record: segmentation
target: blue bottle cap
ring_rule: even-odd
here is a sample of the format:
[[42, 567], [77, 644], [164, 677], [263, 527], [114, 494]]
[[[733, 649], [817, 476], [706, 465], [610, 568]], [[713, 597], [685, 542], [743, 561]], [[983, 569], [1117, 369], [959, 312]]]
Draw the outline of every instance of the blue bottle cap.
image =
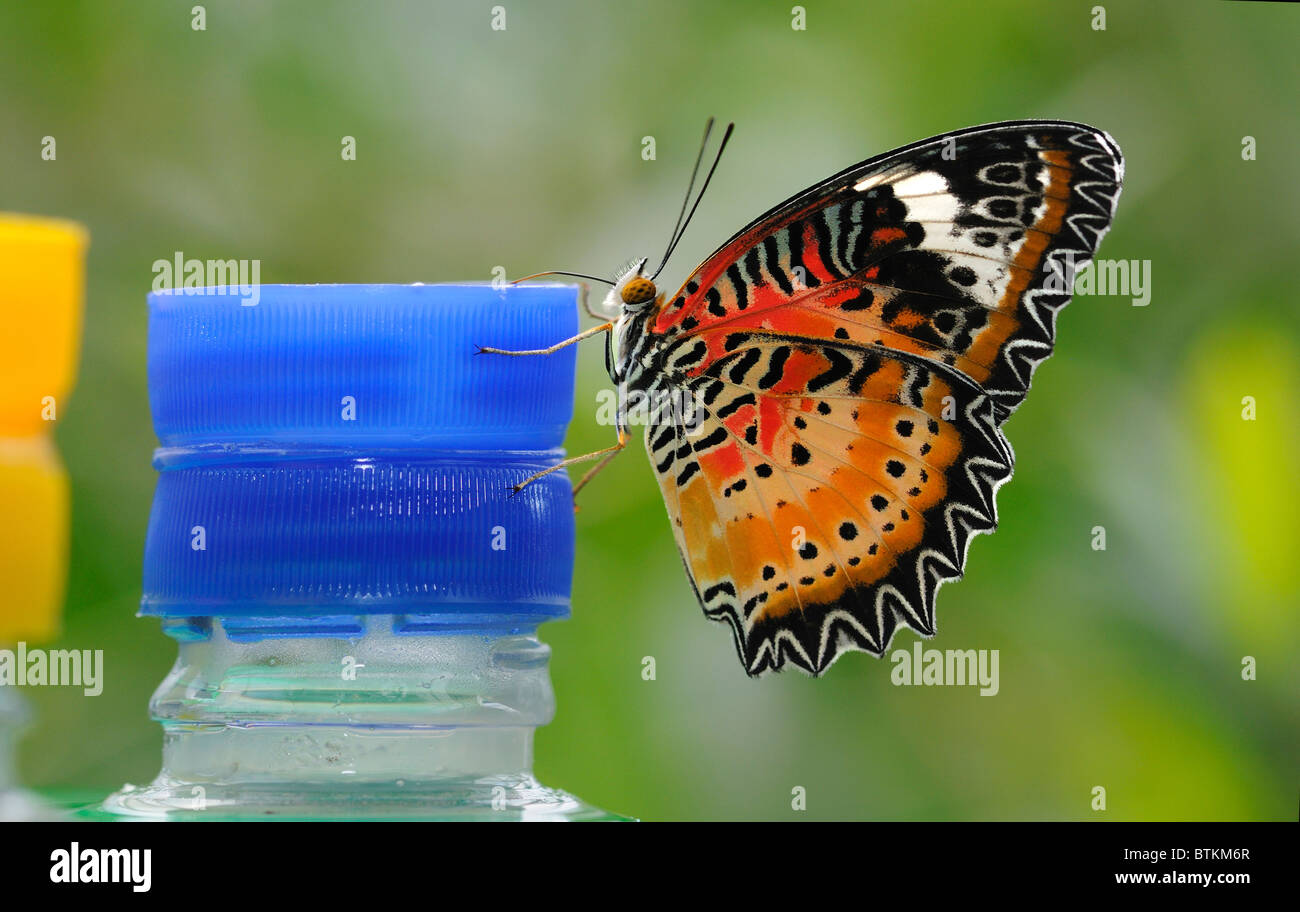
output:
[[565, 472], [554, 472], [514, 495], [512, 486], [563, 457], [560, 445], [572, 411], [575, 361], [572, 347], [548, 356], [514, 357], [475, 353], [477, 346], [536, 350], [577, 332], [577, 287], [380, 286], [262, 286], [255, 305], [235, 295], [160, 293], [150, 295], [149, 383], [155, 426], [163, 447], [154, 455], [159, 477], [146, 544], [142, 613], [172, 618], [221, 617], [249, 636], [358, 632], [364, 615], [397, 614], [399, 631], [526, 627], [568, 614], [574, 542], [571, 488]]
[[536, 450], [560, 446], [572, 415], [575, 354], [571, 347], [549, 356], [509, 357], [475, 354], [477, 345], [513, 350], [545, 348], [578, 332], [577, 287], [561, 285], [493, 286], [466, 285], [262, 285], [241, 296], [239, 287], [170, 290], [149, 294], [149, 389], [155, 430], [163, 446], [266, 443]]

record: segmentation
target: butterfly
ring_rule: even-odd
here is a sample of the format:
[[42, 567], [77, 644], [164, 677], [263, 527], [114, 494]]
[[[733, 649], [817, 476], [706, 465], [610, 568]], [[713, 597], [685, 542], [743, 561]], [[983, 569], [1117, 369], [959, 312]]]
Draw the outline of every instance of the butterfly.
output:
[[[547, 349], [517, 354], [542, 354], [603, 333], [608, 371], [623, 401], [648, 402], [645, 441], [689, 580], [707, 618], [729, 623], [744, 670], [755, 676], [791, 665], [817, 676], [848, 650], [882, 655], [900, 624], [927, 638], [935, 634], [935, 596], [942, 583], [962, 576], [971, 539], [997, 527], [996, 490], [1012, 476], [1015, 455], [1001, 427], [1026, 397], [1034, 371], [1054, 348], [1057, 313], [1069, 302], [1074, 272], [1090, 260], [1113, 218], [1123, 178], [1122, 152], [1105, 132], [1071, 121], [1032, 120], [990, 124], [947, 133], [865, 160], [782, 202], [740, 230], [706, 259], [671, 297], [654, 283], [691, 220], [733, 130], [729, 125], [690, 214], [683, 220], [713, 124], [710, 120], [672, 239], [657, 271], [647, 275], [645, 258], [634, 262], [611, 281], [578, 273], [550, 273], [610, 282], [611, 288], [597, 313], [605, 322]], [[616, 445], [559, 463], [548, 472], [588, 459], [601, 460], [575, 487], [575, 493], [631, 439], [621, 410]]]

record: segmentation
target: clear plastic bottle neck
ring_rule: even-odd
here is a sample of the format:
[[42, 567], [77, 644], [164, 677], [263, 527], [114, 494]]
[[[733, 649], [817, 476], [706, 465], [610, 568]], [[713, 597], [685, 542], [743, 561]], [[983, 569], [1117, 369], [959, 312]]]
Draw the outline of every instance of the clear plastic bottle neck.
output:
[[358, 618], [366, 632], [358, 637], [293, 636], [244, 640], [244, 627], [235, 635], [219, 620], [172, 625], [181, 645], [177, 663], [151, 700], [151, 713], [164, 729], [163, 771], [151, 786], [125, 789], [110, 798], [106, 808], [120, 814], [206, 817], [264, 815], [304, 818], [336, 817], [536, 819], [586, 817], [600, 814], [566, 793], [540, 786], [531, 773], [533, 731], [554, 717], [554, 696], [549, 677], [550, 649], [531, 632], [496, 631], [417, 635], [394, 633], [403, 626], [393, 615]]

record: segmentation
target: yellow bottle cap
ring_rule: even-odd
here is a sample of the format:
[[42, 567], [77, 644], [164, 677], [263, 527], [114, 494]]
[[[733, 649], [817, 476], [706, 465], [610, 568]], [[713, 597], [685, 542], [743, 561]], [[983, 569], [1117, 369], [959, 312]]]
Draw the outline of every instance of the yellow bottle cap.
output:
[[83, 226], [69, 221], [0, 213], [0, 316], [4, 329], [0, 336], [0, 437], [26, 436], [47, 429], [73, 385], [80, 343], [84, 289], [84, 259], [89, 237]]

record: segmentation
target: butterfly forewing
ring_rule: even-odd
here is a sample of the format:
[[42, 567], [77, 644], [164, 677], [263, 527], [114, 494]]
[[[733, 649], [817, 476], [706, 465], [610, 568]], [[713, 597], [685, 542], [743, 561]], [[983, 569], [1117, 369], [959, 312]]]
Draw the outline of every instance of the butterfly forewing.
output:
[[724, 323], [881, 345], [915, 353], [953, 366], [988, 389], [1004, 418], [1024, 399], [1034, 367], [1052, 352], [1056, 313], [1067, 301], [1074, 271], [1090, 259], [1112, 218], [1123, 172], [1119, 150], [1106, 134], [1078, 124], [1035, 122], [976, 128], [941, 137], [865, 162], [792, 199], [742, 231], [707, 260], [655, 316], [650, 329], [668, 338]]

